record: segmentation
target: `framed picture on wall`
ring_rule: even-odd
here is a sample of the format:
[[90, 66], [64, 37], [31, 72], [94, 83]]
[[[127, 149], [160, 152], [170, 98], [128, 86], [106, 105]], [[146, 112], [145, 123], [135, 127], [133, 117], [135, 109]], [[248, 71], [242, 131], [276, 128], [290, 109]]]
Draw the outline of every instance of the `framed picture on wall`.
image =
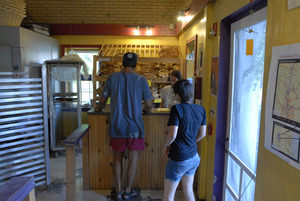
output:
[[202, 42], [198, 44], [198, 52], [197, 50], [198, 55], [197, 56], [195, 76], [202, 76], [203, 59], [203, 42]]
[[184, 78], [191, 78], [195, 76], [196, 75], [197, 63], [197, 46], [197, 34], [186, 41], [186, 59], [185, 74]]

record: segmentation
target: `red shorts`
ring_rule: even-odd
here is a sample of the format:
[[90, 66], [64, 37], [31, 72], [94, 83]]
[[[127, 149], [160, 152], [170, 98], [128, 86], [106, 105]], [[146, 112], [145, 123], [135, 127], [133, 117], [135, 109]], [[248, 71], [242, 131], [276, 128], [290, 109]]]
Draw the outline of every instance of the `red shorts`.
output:
[[129, 149], [127, 150], [143, 151], [145, 146], [145, 143], [144, 138], [110, 138], [110, 145], [114, 151], [121, 152], [125, 151], [127, 147]]

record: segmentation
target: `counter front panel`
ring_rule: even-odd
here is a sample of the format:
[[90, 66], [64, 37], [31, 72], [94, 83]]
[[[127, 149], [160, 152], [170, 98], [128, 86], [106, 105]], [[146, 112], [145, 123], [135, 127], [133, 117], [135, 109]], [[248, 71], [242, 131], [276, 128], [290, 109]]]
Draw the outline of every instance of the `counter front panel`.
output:
[[[158, 114], [152, 114], [144, 115], [143, 118], [145, 125], [145, 150], [140, 153], [137, 173], [134, 185], [142, 189], [155, 190], [162, 190], [164, 182], [164, 174], [167, 158], [163, 153], [163, 145], [168, 129], [167, 123], [169, 115], [168, 113], [160, 113]], [[109, 113], [97, 113], [93, 112], [88, 114], [88, 119], [90, 127], [89, 138], [89, 145], [88, 147], [89, 153], [90, 189], [108, 190], [111, 189], [113, 179], [112, 174], [113, 152], [109, 144], [109, 138], [108, 134], [109, 124]], [[126, 181], [125, 174], [128, 161], [127, 152], [123, 161], [123, 187]]]

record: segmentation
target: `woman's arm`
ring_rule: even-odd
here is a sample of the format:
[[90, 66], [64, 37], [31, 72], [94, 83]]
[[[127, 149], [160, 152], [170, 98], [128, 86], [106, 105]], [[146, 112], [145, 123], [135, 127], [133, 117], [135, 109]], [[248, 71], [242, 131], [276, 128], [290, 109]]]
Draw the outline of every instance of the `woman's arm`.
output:
[[206, 125], [202, 125], [204, 126], [201, 126], [198, 132], [198, 134], [196, 138], [196, 142], [200, 141], [200, 140], [206, 136]]
[[160, 95], [161, 99], [160, 109], [161, 108], [168, 108], [168, 106], [165, 106], [166, 100], [168, 96], [168, 94], [167, 87], [164, 87], [161, 91]]
[[161, 100], [160, 108], [165, 108], [165, 101], [166, 100], [162, 99]]
[[168, 156], [169, 148], [170, 144], [176, 139], [178, 128], [178, 126], [171, 125], [169, 129], [169, 131], [166, 137], [164, 145], [164, 152], [166, 155], [167, 156]]
[[178, 126], [171, 125], [169, 129], [168, 135], [167, 136], [165, 140], [164, 147], [168, 147], [176, 138], [178, 129]]

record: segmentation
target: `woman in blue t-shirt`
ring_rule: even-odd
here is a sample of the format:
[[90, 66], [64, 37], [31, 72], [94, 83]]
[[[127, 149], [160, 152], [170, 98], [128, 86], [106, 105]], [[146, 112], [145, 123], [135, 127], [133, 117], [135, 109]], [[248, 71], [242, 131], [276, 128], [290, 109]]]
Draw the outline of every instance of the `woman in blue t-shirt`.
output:
[[185, 201], [194, 201], [195, 199], [193, 189], [194, 174], [200, 162], [200, 158], [197, 151], [197, 142], [201, 140], [206, 134], [206, 113], [203, 106], [191, 103], [193, 98], [193, 85], [187, 80], [178, 80], [174, 85], [174, 89], [175, 97], [180, 104], [172, 106], [170, 113], [168, 124], [170, 128], [164, 144], [164, 152], [167, 156], [169, 158], [166, 166], [164, 186], [164, 201], [173, 201], [177, 187], [181, 179]]

